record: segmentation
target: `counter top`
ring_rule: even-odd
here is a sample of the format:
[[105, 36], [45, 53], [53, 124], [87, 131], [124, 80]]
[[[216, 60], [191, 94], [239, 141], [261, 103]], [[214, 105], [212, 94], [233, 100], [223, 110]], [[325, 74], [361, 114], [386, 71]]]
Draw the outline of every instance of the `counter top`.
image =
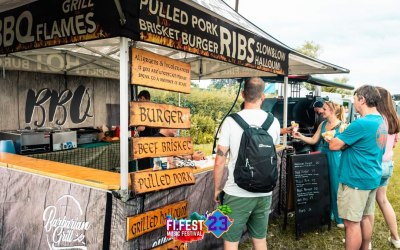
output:
[[[33, 158], [25, 156], [0, 152], [0, 167], [4, 167], [37, 174], [84, 185], [107, 190], [120, 190], [120, 174], [118, 173], [100, 170], [91, 168], [68, 164]], [[203, 161], [198, 161], [194, 170], [193, 173], [196, 174], [208, 171], [212, 171], [214, 167], [214, 160], [210, 157]], [[276, 145], [277, 152], [284, 149], [284, 145]], [[130, 183], [130, 178], [127, 179]]]
[[28, 157], [19, 155], [0, 152], [0, 167], [7, 167], [7, 168], [20, 170], [67, 181], [107, 190], [116, 190], [120, 189], [120, 174], [111, 172], [73, 165]]

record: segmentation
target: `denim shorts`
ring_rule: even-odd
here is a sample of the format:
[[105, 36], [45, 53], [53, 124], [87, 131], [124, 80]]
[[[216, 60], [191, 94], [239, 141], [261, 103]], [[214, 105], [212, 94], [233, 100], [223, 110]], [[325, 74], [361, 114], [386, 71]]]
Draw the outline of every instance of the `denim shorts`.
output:
[[389, 178], [392, 176], [393, 172], [393, 161], [389, 160], [390, 161], [386, 161], [382, 162], [382, 175], [381, 179], [380, 186], [387, 186]]

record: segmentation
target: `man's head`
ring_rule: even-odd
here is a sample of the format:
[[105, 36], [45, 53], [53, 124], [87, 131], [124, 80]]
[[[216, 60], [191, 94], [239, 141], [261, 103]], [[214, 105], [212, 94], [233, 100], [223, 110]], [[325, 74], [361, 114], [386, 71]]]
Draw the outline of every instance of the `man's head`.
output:
[[256, 77], [253, 77], [246, 80], [244, 85], [244, 89], [242, 93], [242, 95], [246, 103], [250, 103], [254, 104], [260, 101], [261, 99], [261, 103], [264, 99], [264, 93], [265, 85], [264, 81], [260, 78]]
[[369, 85], [364, 85], [355, 90], [353, 98], [354, 98], [354, 105], [356, 109], [359, 113], [362, 113], [361, 110], [366, 107], [367, 108], [376, 108], [378, 102], [380, 101], [381, 97], [378, 90], [373, 86]]
[[145, 90], [141, 90], [143, 91], [140, 91], [137, 97], [139, 101], [150, 101], [151, 97], [149, 91]]
[[315, 101], [313, 104], [314, 111], [319, 114], [322, 114], [324, 110], [323, 109], [323, 104], [324, 106], [323, 102], [319, 101]]

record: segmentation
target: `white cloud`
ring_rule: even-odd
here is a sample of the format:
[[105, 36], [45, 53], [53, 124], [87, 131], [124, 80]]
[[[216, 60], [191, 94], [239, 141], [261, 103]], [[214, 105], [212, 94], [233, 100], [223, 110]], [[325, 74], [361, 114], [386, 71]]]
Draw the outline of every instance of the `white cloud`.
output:
[[[350, 79], [349, 83], [359, 86], [363, 84], [370, 84], [379, 85], [387, 88], [393, 93], [400, 93], [400, 88], [398, 72], [400, 68], [400, 1], [396, 0], [367, 1], [355, 0], [308, 0], [304, 1], [292, 0], [269, 1], [261, 0], [241, 0], [239, 4], [239, 13], [259, 27], [274, 37], [293, 48], [299, 47], [306, 41], [313, 41], [322, 46], [322, 52], [319, 59], [350, 69], [351, 73], [344, 76]], [[236, 0], [229, 0], [226, 2], [233, 7]], [[327, 78], [332, 79], [338, 75], [326, 75]]]

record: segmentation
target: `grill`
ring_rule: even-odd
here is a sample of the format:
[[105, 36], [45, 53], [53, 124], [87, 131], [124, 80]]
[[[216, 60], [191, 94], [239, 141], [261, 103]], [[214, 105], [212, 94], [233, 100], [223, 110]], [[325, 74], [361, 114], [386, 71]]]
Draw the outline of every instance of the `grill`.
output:
[[[308, 137], [314, 136], [313, 135], [314, 126], [316, 115], [312, 106], [312, 105], [316, 98], [288, 98], [288, 122], [295, 121], [299, 124], [299, 132]], [[279, 121], [282, 127], [283, 121], [283, 105], [284, 101], [282, 99], [272, 98], [268, 98], [264, 100], [261, 108], [266, 111], [272, 113]], [[288, 141], [288, 145], [294, 147], [296, 154], [307, 153], [313, 151], [313, 147], [297, 139], [295, 139], [289, 136]]]

